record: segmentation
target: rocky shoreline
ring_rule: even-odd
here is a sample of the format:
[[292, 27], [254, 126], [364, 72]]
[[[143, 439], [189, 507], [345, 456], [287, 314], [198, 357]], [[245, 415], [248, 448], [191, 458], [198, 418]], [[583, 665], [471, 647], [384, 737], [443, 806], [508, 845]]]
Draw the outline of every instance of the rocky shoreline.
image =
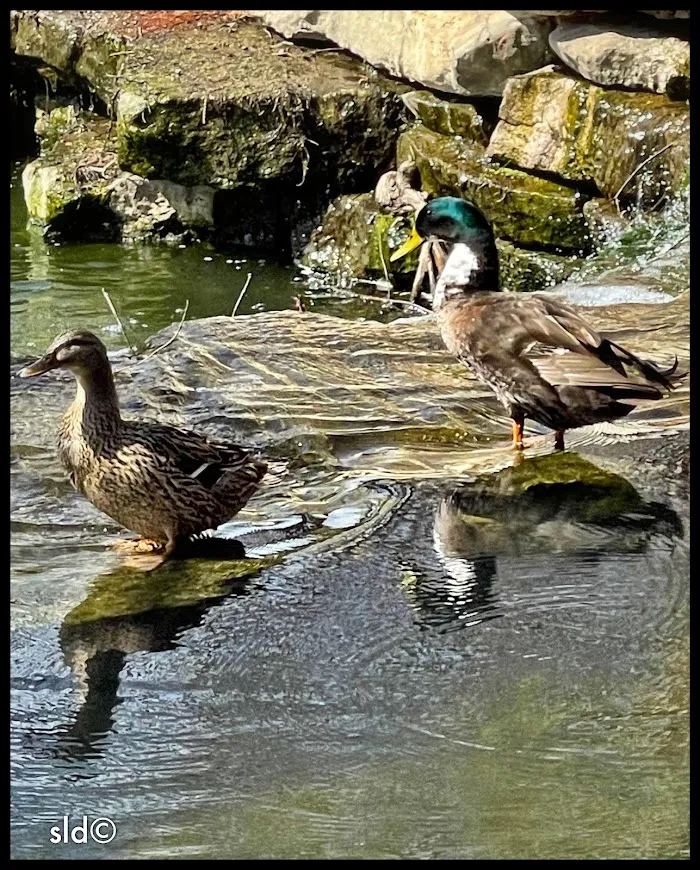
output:
[[138, 12], [16, 11], [11, 13], [13, 149], [16, 158], [36, 156], [24, 169], [23, 184], [30, 219], [50, 238], [105, 238], [122, 242], [209, 240], [216, 245], [242, 245], [297, 260], [312, 271], [353, 280], [409, 271], [416, 264], [388, 261], [405, 236], [411, 219], [379, 205], [370, 194], [382, 174], [409, 159], [417, 165], [425, 193], [472, 198], [494, 225], [510, 289], [542, 289], [565, 278], [580, 257], [596, 251], [636, 214], [661, 211], [689, 185], [689, 53], [687, 12], [590, 13], [545, 12]]

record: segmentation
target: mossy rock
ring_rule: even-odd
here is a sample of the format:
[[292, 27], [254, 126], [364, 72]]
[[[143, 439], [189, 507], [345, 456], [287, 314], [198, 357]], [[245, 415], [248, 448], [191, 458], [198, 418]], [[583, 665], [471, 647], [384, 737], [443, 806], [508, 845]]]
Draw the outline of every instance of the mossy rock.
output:
[[509, 242], [498, 239], [496, 243], [498, 248], [501, 286], [504, 290], [524, 292], [536, 292], [543, 291], [565, 280], [580, 264], [578, 258], [559, 255], [546, 252], [523, 249]]
[[620, 196], [620, 201], [652, 205], [665, 193], [677, 191], [681, 186], [689, 159], [689, 105], [671, 101], [664, 95], [605, 89], [579, 79], [553, 71], [545, 71], [514, 77], [507, 84], [499, 111], [500, 121], [492, 135], [487, 154], [521, 168], [556, 174], [567, 180], [592, 184], [606, 197]]
[[[106, 208], [110, 192], [110, 184], [119, 173], [116, 152], [116, 142], [111, 135], [109, 121], [83, 113], [76, 113], [70, 106], [56, 109], [40, 119], [41, 155], [25, 167], [21, 177], [29, 220], [51, 229], [70, 212], [76, 217], [80, 209], [85, 209], [85, 218], [95, 210]], [[111, 228], [106, 235], [113, 235]]]
[[391, 254], [407, 239], [410, 232], [410, 219], [406, 217], [396, 217], [384, 211], [376, 202], [371, 193], [341, 196], [329, 206], [321, 224], [312, 234], [301, 258], [301, 264], [313, 270], [355, 278], [371, 275], [384, 276], [384, 268], [393, 273], [405, 273], [414, 271], [417, 265], [417, 253], [394, 262], [390, 261]]
[[[322, 178], [343, 186], [375, 173], [375, 169], [388, 160], [405, 110], [399, 96], [405, 88], [371, 72], [355, 59], [331, 53], [314, 54], [292, 45], [282, 49], [259, 22], [245, 20], [232, 30], [218, 28], [176, 29], [164, 39], [142, 37], [126, 52], [119, 76], [120, 91], [116, 104], [120, 162], [123, 167], [146, 177], [167, 178], [185, 185], [210, 184], [220, 188], [254, 185], [263, 180], [278, 179], [300, 186]], [[230, 75], [233, 62], [237, 74]]]
[[97, 623], [102, 620], [149, 612], [155, 610], [181, 607], [225, 596], [234, 580], [241, 582], [258, 573], [261, 569], [278, 561], [279, 557], [241, 558], [224, 560], [189, 559], [185, 562], [174, 561], [161, 567], [155, 572], [135, 567], [121, 566], [95, 580], [87, 597], [65, 616], [64, 627]]
[[533, 523], [546, 519], [549, 513], [560, 519], [567, 518], [584, 522], [601, 522], [637, 508], [644, 502], [638, 492], [628, 481], [618, 475], [604, 470], [573, 453], [565, 452], [527, 458], [495, 474], [479, 475], [469, 487], [460, 491], [460, 509], [470, 513], [496, 518], [500, 515], [512, 516], [521, 513]]
[[476, 142], [484, 146], [488, 144], [488, 135], [485, 129], [483, 118], [472, 103], [448, 101], [441, 99], [429, 91], [411, 91], [403, 95], [404, 103], [411, 113], [424, 124], [427, 129], [443, 135], [457, 135], [469, 142]]
[[420, 169], [423, 189], [437, 196], [445, 195], [464, 196], [480, 208], [493, 225], [496, 235], [522, 245], [541, 247], [554, 250], [583, 252], [589, 249], [591, 241], [582, 209], [587, 197], [570, 188], [525, 172], [496, 164], [488, 160], [480, 147], [429, 130], [418, 122], [400, 135], [397, 147], [397, 164], [405, 160], [414, 160]]

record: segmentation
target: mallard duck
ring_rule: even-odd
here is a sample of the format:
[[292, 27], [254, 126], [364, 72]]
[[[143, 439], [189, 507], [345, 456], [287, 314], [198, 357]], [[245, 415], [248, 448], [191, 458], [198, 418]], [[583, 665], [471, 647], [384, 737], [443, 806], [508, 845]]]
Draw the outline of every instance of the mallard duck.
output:
[[427, 240], [442, 240], [453, 245], [436, 286], [432, 304], [445, 346], [481, 381], [491, 387], [511, 417], [513, 449], [523, 449], [523, 426], [527, 417], [555, 431], [555, 448], [564, 450], [566, 430], [626, 416], [640, 401], [661, 399], [685, 374], [676, 373], [678, 361], [665, 371], [652, 362], [642, 360], [619, 345], [603, 337], [571, 307], [544, 294], [499, 293], [499, 266], [493, 231], [483, 214], [473, 204], [456, 197], [441, 197], [426, 204], [418, 213], [411, 237], [391, 257], [396, 260]]
[[40, 359], [20, 371], [20, 377], [34, 377], [58, 368], [68, 369], [77, 381], [76, 397], [61, 422], [58, 439], [58, 454], [74, 486], [101, 511], [145, 539], [142, 549], [163, 549], [165, 559], [174, 552], [178, 542], [224, 523], [243, 507], [257, 489], [267, 469], [265, 463], [253, 458], [249, 451], [232, 444], [215, 443], [193, 432], [158, 423], [125, 421], [121, 416], [112, 371], [104, 344], [92, 332], [77, 330], [59, 335]]

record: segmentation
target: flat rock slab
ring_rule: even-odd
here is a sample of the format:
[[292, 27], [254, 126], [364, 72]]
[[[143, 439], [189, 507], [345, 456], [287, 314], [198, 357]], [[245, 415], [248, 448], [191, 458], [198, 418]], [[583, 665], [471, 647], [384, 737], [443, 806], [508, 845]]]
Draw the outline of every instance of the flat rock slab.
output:
[[566, 21], [560, 24], [548, 37], [552, 49], [564, 63], [587, 80], [604, 86], [643, 89], [677, 98], [688, 97], [690, 84], [690, 47], [687, 41], [669, 35], [656, 28], [633, 23], [609, 25], [605, 23], [574, 23]]

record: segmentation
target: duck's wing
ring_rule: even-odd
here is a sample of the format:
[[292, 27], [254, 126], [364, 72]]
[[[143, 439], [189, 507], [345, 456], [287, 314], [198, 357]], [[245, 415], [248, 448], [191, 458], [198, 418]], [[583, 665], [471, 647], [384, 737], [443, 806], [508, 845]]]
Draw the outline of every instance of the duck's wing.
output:
[[197, 479], [207, 489], [215, 485], [224, 473], [248, 467], [264, 469], [264, 464], [256, 461], [251, 451], [235, 444], [215, 442], [192, 431], [157, 423], [140, 423], [129, 426], [129, 433], [136, 447], [150, 451], [159, 458], [161, 463], [186, 476]]
[[[669, 369], [662, 369], [652, 362], [641, 359], [623, 347], [602, 336], [571, 307], [549, 297], [534, 294], [523, 302], [527, 309], [523, 320], [530, 343], [528, 355], [542, 377], [553, 385], [564, 385], [614, 388], [617, 396], [626, 388], [631, 391], [630, 397], [651, 397], [671, 388], [684, 375], [676, 373], [677, 361]], [[545, 347], [556, 351], [543, 356], [538, 353]]]

